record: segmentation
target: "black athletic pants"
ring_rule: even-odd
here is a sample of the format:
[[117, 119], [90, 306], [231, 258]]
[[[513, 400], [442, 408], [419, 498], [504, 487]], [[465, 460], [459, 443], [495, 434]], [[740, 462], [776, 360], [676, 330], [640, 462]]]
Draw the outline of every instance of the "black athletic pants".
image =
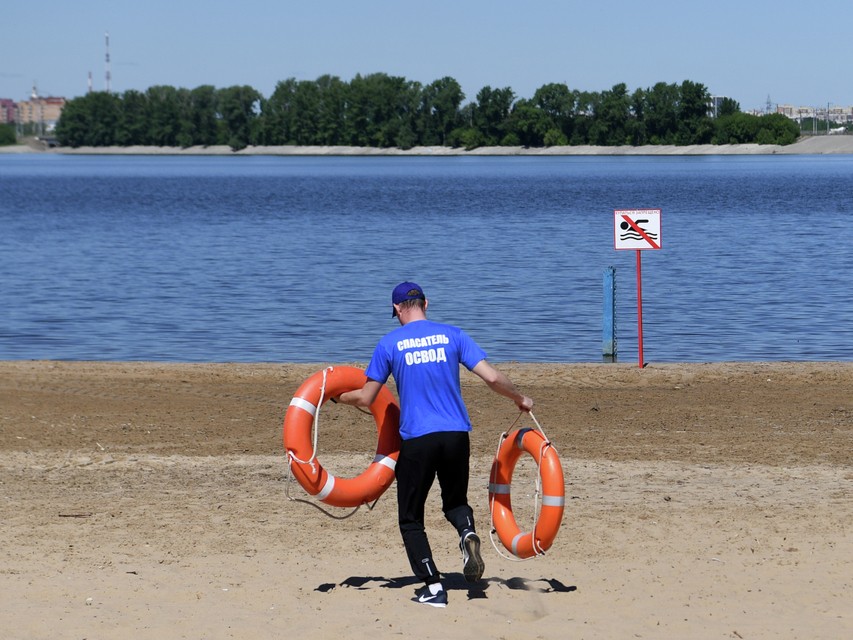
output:
[[434, 433], [403, 441], [395, 471], [398, 495], [398, 515], [399, 527], [411, 567], [416, 577], [429, 584], [440, 580], [440, 574], [434, 563], [431, 550], [424, 526], [425, 503], [436, 476], [441, 490], [442, 507], [445, 517], [456, 529], [460, 537], [468, 531], [474, 531], [473, 512], [467, 501], [470, 447], [468, 431]]

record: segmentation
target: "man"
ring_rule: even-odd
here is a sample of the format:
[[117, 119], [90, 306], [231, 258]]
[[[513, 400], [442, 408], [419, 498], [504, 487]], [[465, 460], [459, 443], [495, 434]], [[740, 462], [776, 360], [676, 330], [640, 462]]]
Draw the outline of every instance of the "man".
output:
[[400, 431], [402, 442], [395, 473], [397, 483], [399, 528], [412, 570], [425, 584], [416, 591], [415, 601], [437, 607], [447, 606], [447, 594], [442, 585], [440, 573], [435, 565], [424, 525], [425, 502], [435, 478], [439, 480], [444, 516], [458, 531], [463, 559], [463, 574], [468, 582], [479, 582], [484, 570], [479, 538], [476, 533], [473, 512], [467, 501], [471, 423], [461, 394], [459, 365], [463, 365], [481, 378], [493, 391], [510, 399], [523, 411], [531, 411], [533, 400], [520, 393], [509, 379], [487, 362], [485, 352], [463, 331], [455, 326], [429, 321], [426, 316], [428, 302], [422, 288], [414, 282], [402, 282], [392, 292], [392, 316], [397, 318], [401, 326], [384, 336], [377, 345], [366, 371], [367, 381], [363, 388], [340, 394], [339, 402], [368, 408], [391, 374], [396, 382], [401, 408]]

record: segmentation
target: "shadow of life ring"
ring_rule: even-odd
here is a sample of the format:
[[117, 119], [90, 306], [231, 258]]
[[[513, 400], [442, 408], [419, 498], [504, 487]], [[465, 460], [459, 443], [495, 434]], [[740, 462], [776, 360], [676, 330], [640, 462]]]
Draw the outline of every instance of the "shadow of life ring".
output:
[[[516, 557], [524, 559], [543, 554], [551, 547], [561, 524], [565, 500], [563, 471], [555, 449], [542, 433], [526, 427], [513, 432], [502, 442], [491, 468], [489, 488], [489, 501], [493, 525], [503, 546]], [[538, 464], [541, 483], [541, 506], [532, 531], [522, 532], [513, 514], [511, 500], [511, 481], [516, 464], [523, 452], [530, 454]]]
[[378, 429], [378, 444], [374, 460], [363, 473], [353, 478], [338, 478], [328, 472], [316, 458], [312, 438], [315, 415], [325, 401], [347, 391], [361, 388], [367, 379], [363, 370], [346, 366], [328, 367], [312, 375], [297, 389], [284, 418], [283, 440], [292, 474], [307, 493], [327, 504], [339, 507], [354, 507], [375, 502], [392, 483], [400, 447], [399, 424], [399, 407], [391, 391], [384, 384], [370, 408]]

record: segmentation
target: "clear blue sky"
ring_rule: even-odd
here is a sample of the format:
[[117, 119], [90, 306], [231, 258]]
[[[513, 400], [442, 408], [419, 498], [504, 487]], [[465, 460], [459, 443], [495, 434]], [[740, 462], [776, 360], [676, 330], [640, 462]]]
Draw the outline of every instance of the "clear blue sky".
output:
[[623, 81], [630, 91], [660, 82], [675, 83], [690, 80], [704, 84], [712, 94], [733, 97], [744, 110], [764, 107], [767, 101], [798, 106], [853, 105], [853, 86], [849, 72], [853, 2], [844, 0], [792, 3], [785, 0], [716, 0], [707, 3], [684, 0], [610, 0], [605, 2], [564, 0], [281, 0], [46, 0], [4, 2], [0, 43], [0, 98], [27, 99], [35, 81], [41, 94], [69, 97], [85, 95], [90, 71], [95, 90], [105, 90], [105, 32], [110, 32], [112, 91], [142, 90], [157, 84], [179, 87], [250, 85], [268, 97], [279, 81], [291, 78], [313, 80], [326, 73], [348, 81], [356, 75], [382, 72], [426, 84], [448, 75], [458, 80], [470, 101], [482, 87], [511, 87], [519, 98], [530, 98], [543, 83], [563, 82], [573, 89], [602, 92]]

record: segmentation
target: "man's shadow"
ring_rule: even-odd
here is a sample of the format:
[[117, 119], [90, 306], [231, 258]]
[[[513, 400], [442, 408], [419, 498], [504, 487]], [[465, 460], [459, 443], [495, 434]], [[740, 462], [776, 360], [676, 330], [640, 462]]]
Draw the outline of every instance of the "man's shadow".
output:
[[[515, 577], [507, 579], [497, 578], [484, 578], [476, 583], [468, 583], [461, 573], [445, 573], [442, 581], [447, 591], [467, 591], [468, 600], [487, 598], [487, 590], [493, 586], [504, 587], [509, 589], [542, 593], [567, 593], [577, 591], [577, 586], [569, 586], [554, 578], [540, 578], [534, 579]], [[351, 576], [338, 584], [332, 583], [322, 583], [314, 590], [326, 593], [338, 587], [344, 587], [362, 590], [377, 588], [400, 589], [421, 584], [419, 580], [413, 576], [390, 578], [375, 576]]]

